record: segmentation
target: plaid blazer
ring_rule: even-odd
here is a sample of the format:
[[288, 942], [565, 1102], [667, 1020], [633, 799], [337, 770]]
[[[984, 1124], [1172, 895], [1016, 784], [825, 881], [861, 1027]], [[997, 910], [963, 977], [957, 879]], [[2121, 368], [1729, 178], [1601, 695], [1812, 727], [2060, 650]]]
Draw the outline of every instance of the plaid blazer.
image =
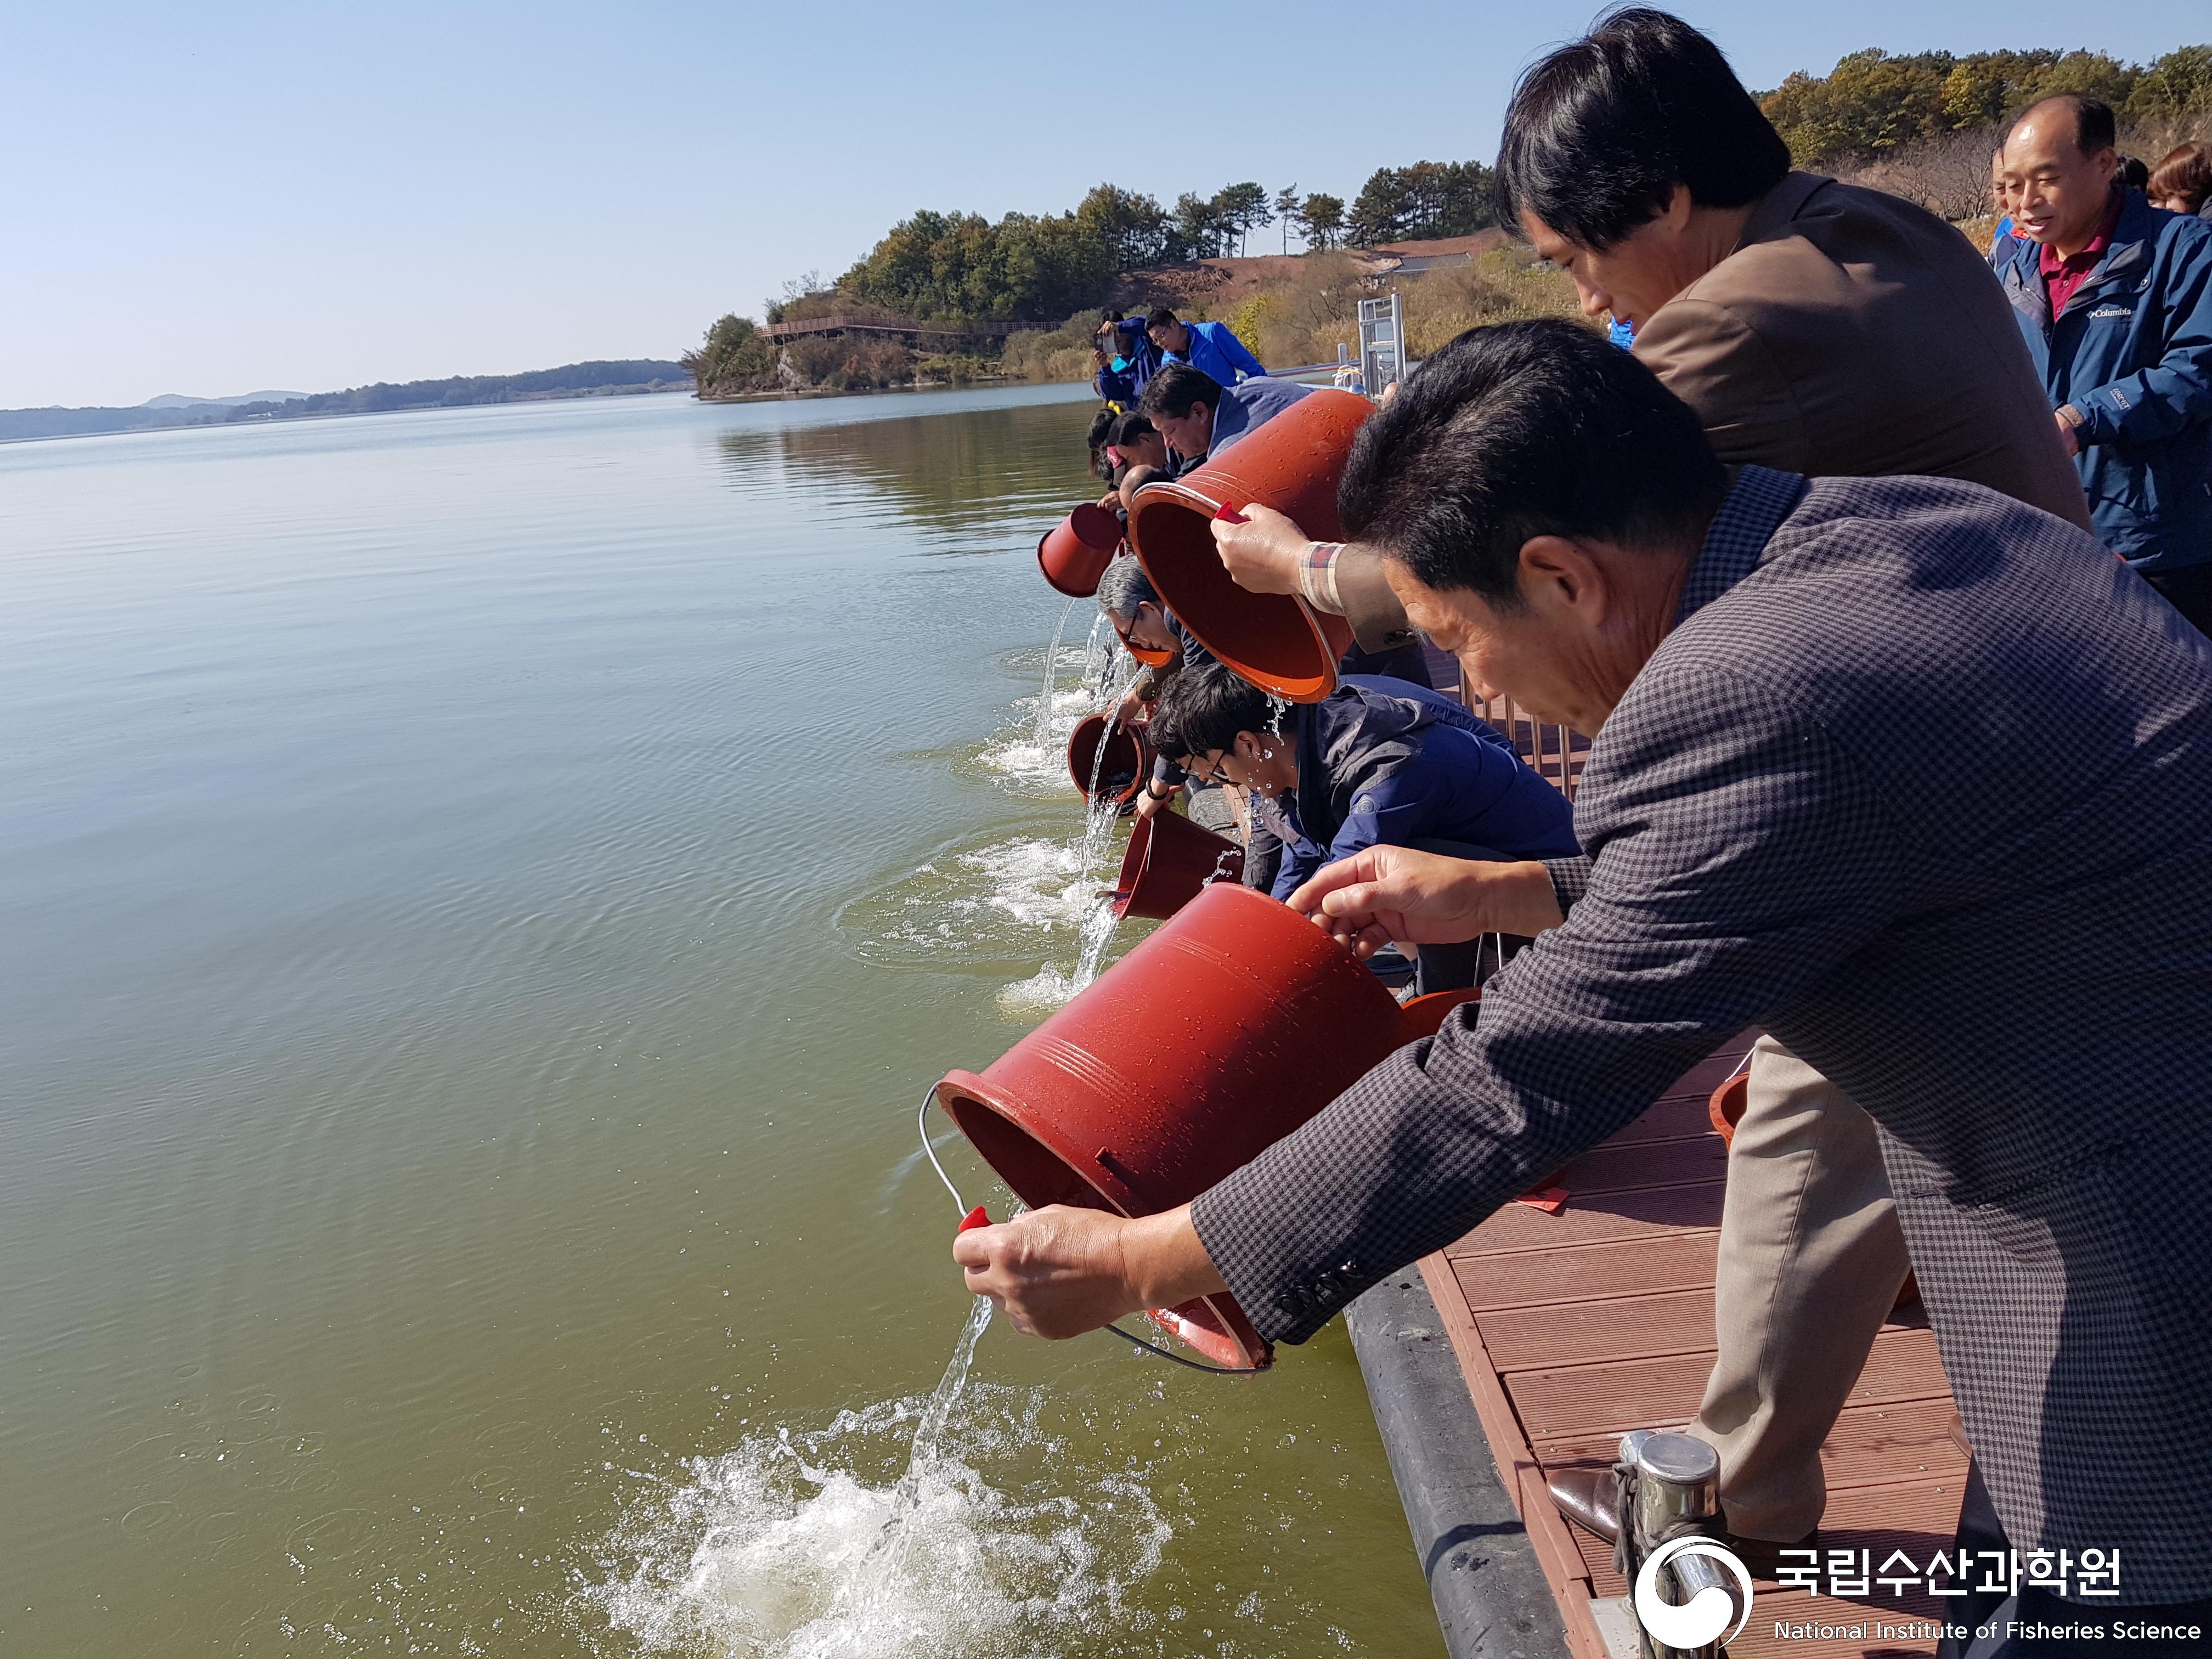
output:
[[2018, 1547], [2121, 1550], [2120, 1601], [2136, 1605], [2212, 1595], [2212, 646], [2086, 532], [1977, 485], [1928, 478], [1805, 480], [1753, 466], [1742, 471], [1692, 568], [1677, 622], [1592, 745], [1576, 820], [1592, 864], [1569, 918], [1491, 981], [1480, 1006], [1381, 1064], [1320, 1115], [1197, 1200], [1194, 1220], [1213, 1261], [1263, 1334], [1296, 1342], [1379, 1277], [1451, 1242], [1542, 1175], [1632, 1121], [1681, 1073], [1731, 1034], [1762, 1024], [1864, 1105], [1881, 1127], [1893, 1188], [1937, 1340], [1997, 1510]]

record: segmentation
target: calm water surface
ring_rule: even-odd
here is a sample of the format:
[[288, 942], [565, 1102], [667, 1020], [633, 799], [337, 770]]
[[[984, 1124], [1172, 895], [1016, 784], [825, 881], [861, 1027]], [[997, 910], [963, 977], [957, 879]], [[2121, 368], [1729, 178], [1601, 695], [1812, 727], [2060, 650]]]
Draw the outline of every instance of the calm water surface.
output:
[[1018, 988], [1073, 957], [1083, 893], [1068, 851], [1079, 805], [1033, 730], [1045, 646], [1061, 615], [1032, 560], [1037, 534], [1079, 494], [1084, 402], [1060, 388], [714, 408], [669, 398], [520, 406], [0, 447], [0, 1650], [13, 1654], [1424, 1655], [1441, 1645], [1341, 1328], [1252, 1381], [1174, 1373], [1103, 1338], [1048, 1346], [990, 1327], [933, 1458], [908, 1474], [908, 1445], [970, 1308], [948, 1261], [951, 1202], [915, 1151], [915, 1103], [944, 1069], [987, 1064], [1038, 1016]]

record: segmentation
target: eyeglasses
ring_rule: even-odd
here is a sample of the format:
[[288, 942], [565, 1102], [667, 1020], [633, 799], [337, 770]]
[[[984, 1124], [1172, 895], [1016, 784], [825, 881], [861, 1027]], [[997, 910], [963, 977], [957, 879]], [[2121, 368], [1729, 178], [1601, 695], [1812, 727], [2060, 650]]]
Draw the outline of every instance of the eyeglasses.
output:
[[1122, 647], [1140, 664], [1154, 668], [1162, 667], [1173, 660], [1177, 653], [1173, 649], [1161, 650], [1146, 647], [1134, 641], [1118, 619], [1112, 620], [1113, 629]]
[[1210, 755], [1219, 757], [1219, 759], [1207, 759], [1195, 755], [1186, 757], [1182, 763], [1182, 769], [1189, 775], [1208, 784], [1228, 785], [1233, 782], [1221, 769], [1221, 762], [1226, 758], [1224, 751], [1208, 751]]

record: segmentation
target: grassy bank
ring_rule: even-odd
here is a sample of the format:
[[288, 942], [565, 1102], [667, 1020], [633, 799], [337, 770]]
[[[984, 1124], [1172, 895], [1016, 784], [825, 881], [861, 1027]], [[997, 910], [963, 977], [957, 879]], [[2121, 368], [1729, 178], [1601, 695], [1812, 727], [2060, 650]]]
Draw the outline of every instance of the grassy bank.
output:
[[[1224, 321], [1264, 363], [1282, 367], [1334, 360], [1340, 343], [1358, 356], [1358, 302], [1395, 291], [1402, 296], [1411, 350], [1425, 356], [1468, 328], [1526, 318], [1579, 316], [1573, 289], [1565, 275], [1539, 264], [1526, 244], [1509, 243], [1468, 261], [1413, 273], [1372, 270], [1372, 261], [1344, 252], [1323, 252], [1267, 263], [1272, 267], [1226, 301], [1188, 302], [1179, 309], [1188, 319]], [[1086, 311], [1057, 330], [1018, 333], [1008, 338], [1000, 366], [1006, 377], [1028, 380], [1087, 381], [1094, 370], [1090, 339], [1098, 313]]]

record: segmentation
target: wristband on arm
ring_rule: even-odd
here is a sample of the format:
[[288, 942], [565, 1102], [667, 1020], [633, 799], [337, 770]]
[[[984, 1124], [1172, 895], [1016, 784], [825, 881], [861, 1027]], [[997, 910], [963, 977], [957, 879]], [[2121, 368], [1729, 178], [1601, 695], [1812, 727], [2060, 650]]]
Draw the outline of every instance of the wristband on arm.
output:
[[1333, 615], [1344, 615], [1344, 606], [1339, 596], [1334, 563], [1344, 544], [1333, 543], [1311, 543], [1297, 569], [1301, 595], [1316, 609]]

